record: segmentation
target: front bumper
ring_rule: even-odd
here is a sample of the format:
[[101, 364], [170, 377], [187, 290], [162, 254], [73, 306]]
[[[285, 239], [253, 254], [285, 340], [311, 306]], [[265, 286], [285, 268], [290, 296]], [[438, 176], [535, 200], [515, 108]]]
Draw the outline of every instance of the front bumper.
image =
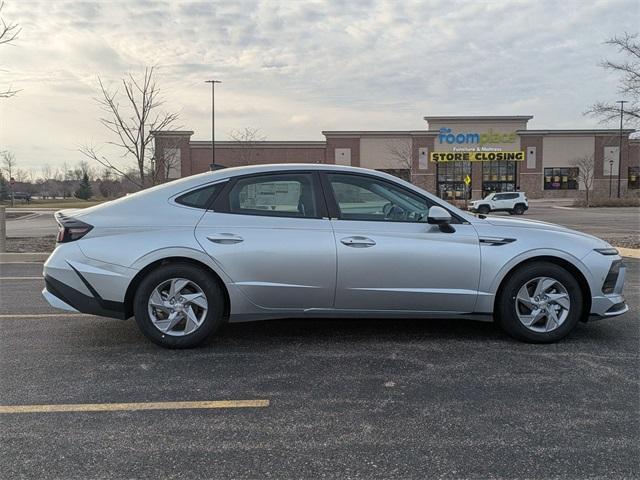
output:
[[611, 292], [606, 294], [602, 292], [603, 288], [603, 284], [613, 263], [617, 261], [622, 261], [621, 257], [608, 258], [596, 252], [590, 255], [592, 268], [596, 270], [593, 260], [603, 263], [598, 265], [595, 285], [592, 291], [597, 291], [598, 295], [593, 295], [591, 301], [591, 308], [589, 320], [596, 320], [610, 318], [622, 315], [629, 311], [629, 307], [626, 303], [623, 292], [626, 274], [626, 267], [621, 263], [615, 283]]

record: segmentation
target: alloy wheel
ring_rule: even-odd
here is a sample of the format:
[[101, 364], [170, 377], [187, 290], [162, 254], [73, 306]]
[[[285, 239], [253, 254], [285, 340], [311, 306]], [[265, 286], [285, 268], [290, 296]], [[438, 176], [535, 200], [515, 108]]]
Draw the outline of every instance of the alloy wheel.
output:
[[148, 301], [148, 313], [153, 325], [163, 333], [172, 336], [183, 336], [195, 332], [203, 323], [206, 317], [208, 306], [207, 298], [202, 289], [193, 281], [183, 278], [171, 278], [158, 285], [152, 292]]
[[519, 320], [527, 329], [539, 333], [550, 332], [560, 327], [568, 317], [571, 305], [569, 293], [564, 285], [554, 278], [548, 277], [537, 277], [524, 284], [520, 289], [515, 299], [515, 308]]

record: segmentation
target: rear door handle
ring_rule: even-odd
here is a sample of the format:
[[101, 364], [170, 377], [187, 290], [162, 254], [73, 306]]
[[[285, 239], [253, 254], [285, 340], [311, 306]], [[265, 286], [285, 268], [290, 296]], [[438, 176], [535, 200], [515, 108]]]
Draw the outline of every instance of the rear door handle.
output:
[[345, 237], [340, 240], [343, 244], [350, 247], [359, 248], [365, 248], [370, 247], [376, 245], [375, 241], [369, 238], [361, 236], [354, 236], [350, 237]]
[[221, 244], [234, 244], [242, 242], [244, 240], [241, 236], [230, 233], [216, 233], [207, 236], [208, 240], [214, 243]]

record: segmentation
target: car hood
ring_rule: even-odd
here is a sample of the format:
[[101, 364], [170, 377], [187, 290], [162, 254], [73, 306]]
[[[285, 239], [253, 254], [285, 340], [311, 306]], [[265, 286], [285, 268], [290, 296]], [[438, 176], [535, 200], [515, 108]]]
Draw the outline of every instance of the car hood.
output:
[[548, 231], [578, 236], [590, 240], [599, 247], [609, 247], [610, 245], [603, 240], [597, 237], [559, 225], [541, 221], [534, 220], [518, 219], [504, 217], [488, 216], [483, 220], [494, 227], [523, 228]]

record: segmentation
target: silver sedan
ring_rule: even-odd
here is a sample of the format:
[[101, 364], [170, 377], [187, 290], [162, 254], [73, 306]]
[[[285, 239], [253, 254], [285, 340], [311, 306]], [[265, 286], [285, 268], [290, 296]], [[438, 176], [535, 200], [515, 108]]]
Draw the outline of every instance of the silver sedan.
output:
[[331, 165], [280, 164], [225, 169], [181, 179], [84, 210], [62, 210], [55, 215], [59, 224], [58, 245], [44, 266], [45, 288], [42, 295], [56, 308], [124, 319], [134, 317], [142, 332], [153, 342], [172, 349], [196, 346], [215, 333], [223, 323], [289, 317], [465, 318], [497, 321], [507, 334], [528, 342], [552, 342], [567, 336], [578, 323], [622, 314], [629, 310], [622, 295], [625, 267], [615, 248], [598, 238], [552, 224], [516, 219], [470, 215], [411, 184], [378, 171]]

